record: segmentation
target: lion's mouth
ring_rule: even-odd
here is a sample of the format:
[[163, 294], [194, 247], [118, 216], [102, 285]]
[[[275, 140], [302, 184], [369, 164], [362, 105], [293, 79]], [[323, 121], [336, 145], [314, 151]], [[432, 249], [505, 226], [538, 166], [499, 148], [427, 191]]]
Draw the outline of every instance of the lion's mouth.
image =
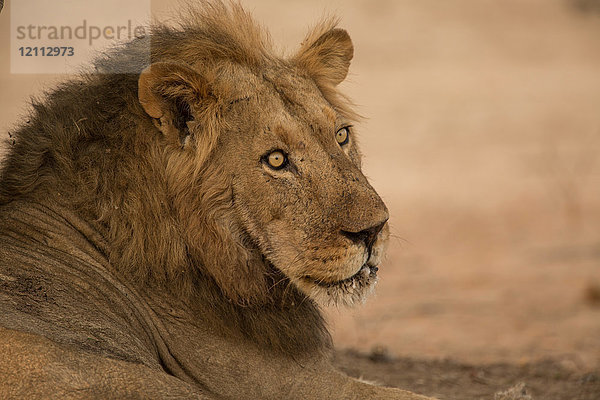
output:
[[317, 285], [324, 288], [332, 288], [336, 287], [357, 289], [355, 288], [366, 285], [370, 281], [377, 277], [378, 266], [371, 266], [365, 263], [355, 274], [342, 280], [331, 282], [325, 281], [321, 279], [317, 279], [311, 276], [305, 276], [305, 279], [308, 280]]
[[300, 283], [304, 292], [308, 294], [314, 299], [324, 304], [330, 304], [351, 306], [358, 303], [362, 303], [373, 289], [378, 279], [377, 274], [379, 268], [375, 265], [370, 265], [366, 262], [356, 273], [349, 277], [338, 281], [328, 281], [323, 279], [319, 279], [313, 275], [306, 275], [302, 277]]

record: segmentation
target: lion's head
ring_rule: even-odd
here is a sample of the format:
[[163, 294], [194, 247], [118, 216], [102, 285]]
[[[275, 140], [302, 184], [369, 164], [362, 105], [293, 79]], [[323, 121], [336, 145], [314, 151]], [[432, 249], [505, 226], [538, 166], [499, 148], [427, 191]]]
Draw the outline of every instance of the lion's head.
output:
[[[329, 20], [315, 27], [295, 54], [285, 59], [276, 55], [267, 36], [237, 4], [227, 6], [215, 1], [193, 11], [179, 27], [155, 26], [148, 37], [134, 41], [96, 61], [96, 72], [64, 84], [37, 105], [30, 122], [17, 133], [18, 140], [3, 170], [0, 204], [25, 195], [46, 202], [70, 203], [98, 224], [110, 244], [108, 254], [111, 264], [135, 281], [166, 287], [175, 292], [192, 292], [199, 282], [210, 278], [231, 301], [238, 304], [259, 304], [292, 292], [295, 299], [301, 293], [325, 303], [351, 304], [363, 299], [375, 284], [387, 233], [388, 210], [362, 173], [354, 123], [356, 116], [336, 88], [346, 77], [354, 49], [348, 34]], [[138, 69], [139, 74], [121, 73]]]
[[[388, 210], [362, 173], [352, 112], [335, 88], [346, 77], [353, 54], [353, 45], [347, 33], [329, 23], [323, 24], [311, 33], [294, 56], [284, 59], [273, 57], [266, 50], [266, 41], [257, 39], [257, 29], [249, 26], [243, 13], [238, 12], [233, 20], [244, 21], [233, 32], [240, 34], [223, 44], [237, 47], [236, 54], [207, 60], [204, 56], [186, 63], [179, 59], [158, 61], [146, 68], [139, 78], [139, 101], [168, 143], [168, 175], [189, 248], [225, 290], [234, 297], [257, 289], [267, 263], [279, 270], [301, 291], [318, 301], [350, 304], [363, 299], [375, 284], [387, 233]], [[211, 19], [204, 16], [202, 20], [210, 25]], [[255, 39], [260, 45], [247, 42]]]

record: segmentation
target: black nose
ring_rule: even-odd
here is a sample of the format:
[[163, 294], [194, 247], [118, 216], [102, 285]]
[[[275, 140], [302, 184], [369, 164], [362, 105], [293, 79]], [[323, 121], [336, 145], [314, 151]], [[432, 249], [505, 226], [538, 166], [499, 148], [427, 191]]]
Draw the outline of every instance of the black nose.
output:
[[367, 249], [371, 249], [373, 245], [376, 240], [377, 236], [384, 226], [387, 221], [387, 218], [385, 221], [369, 228], [362, 230], [358, 232], [353, 232], [342, 230], [341, 229], [341, 233], [349, 239], [357, 244], [364, 243]]

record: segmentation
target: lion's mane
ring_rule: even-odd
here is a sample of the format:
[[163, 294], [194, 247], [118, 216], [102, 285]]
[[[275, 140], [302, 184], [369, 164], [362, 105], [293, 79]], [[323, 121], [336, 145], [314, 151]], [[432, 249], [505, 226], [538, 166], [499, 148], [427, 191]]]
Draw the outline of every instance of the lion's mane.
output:
[[[0, 176], [0, 206], [22, 200], [63, 205], [75, 210], [85, 219], [94, 223], [110, 245], [107, 256], [116, 273], [124, 275], [139, 287], [166, 291], [183, 299], [192, 307], [201, 308], [205, 317], [225, 331], [242, 332], [254, 340], [287, 352], [314, 350], [330, 347], [330, 338], [315, 304], [291, 285], [288, 279], [257, 255], [244, 233], [226, 225], [231, 200], [228, 181], [218, 166], [210, 163], [192, 163], [159, 145], [161, 138], [140, 104], [137, 94], [139, 74], [151, 63], [168, 60], [190, 64], [201, 62], [207, 76], [223, 72], [223, 61], [235, 63], [256, 71], [269, 63], [280, 63], [268, 36], [239, 6], [212, 2], [181, 14], [186, 16], [179, 26], [154, 25], [149, 35], [111, 51], [95, 61], [93, 69], [77, 79], [62, 84], [41, 98], [32, 101], [32, 110], [7, 143], [9, 151]], [[200, 152], [209, 161], [219, 134], [225, 127], [217, 117], [225, 105], [217, 101], [205, 112], [214, 114], [213, 122], [201, 128], [206, 139]], [[322, 83], [319, 88], [328, 101], [341, 113], [352, 114], [347, 101], [330, 85]], [[315, 27], [306, 42], [312, 42], [336, 24], [329, 19]], [[296, 63], [310, 65], [311, 59], [294, 59]], [[189, 231], [197, 245], [190, 248]]]

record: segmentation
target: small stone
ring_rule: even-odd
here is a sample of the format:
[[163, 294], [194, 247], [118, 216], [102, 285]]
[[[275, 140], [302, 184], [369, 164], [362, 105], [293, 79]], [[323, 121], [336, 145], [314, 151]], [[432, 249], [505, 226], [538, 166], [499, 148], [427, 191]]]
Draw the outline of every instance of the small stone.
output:
[[586, 287], [584, 293], [585, 302], [591, 306], [600, 307], [600, 283], [596, 282], [592, 282]]

